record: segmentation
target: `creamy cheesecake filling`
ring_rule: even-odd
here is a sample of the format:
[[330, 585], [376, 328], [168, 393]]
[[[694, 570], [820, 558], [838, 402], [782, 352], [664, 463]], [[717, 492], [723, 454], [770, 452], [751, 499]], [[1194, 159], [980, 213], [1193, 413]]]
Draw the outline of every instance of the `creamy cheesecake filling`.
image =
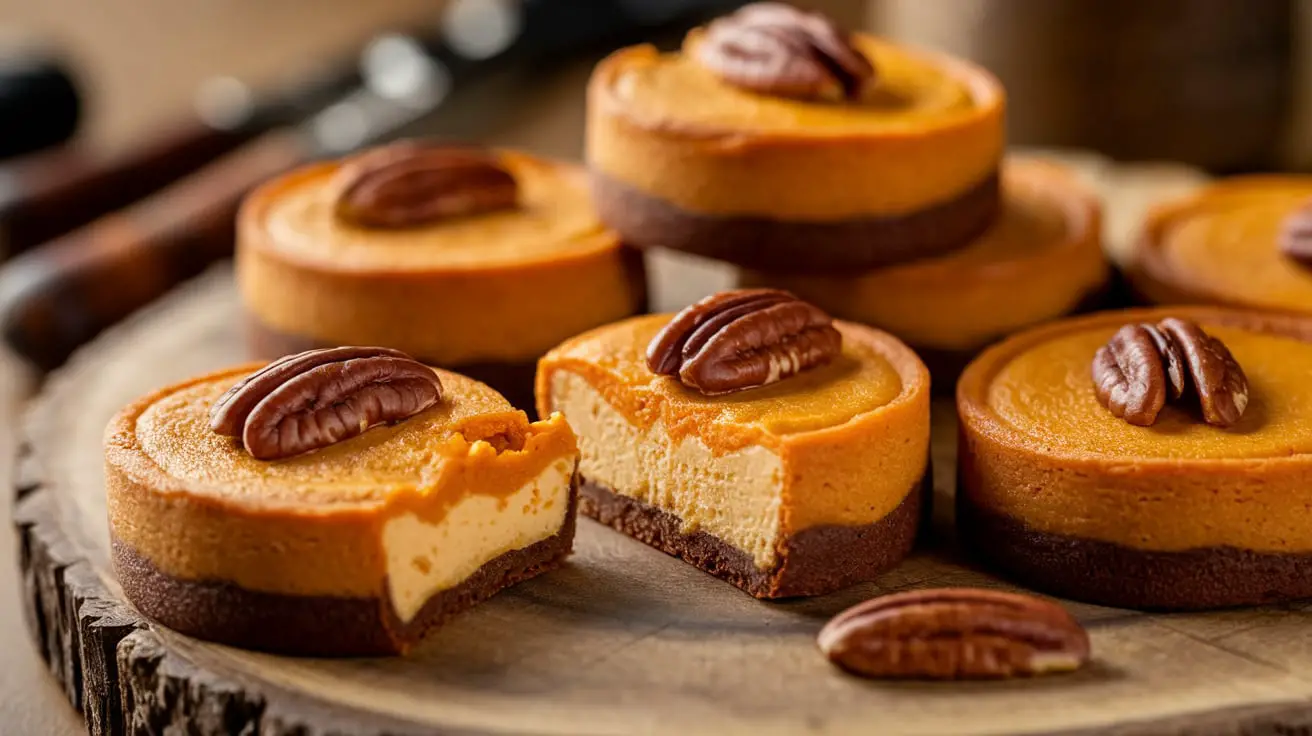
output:
[[588, 480], [671, 513], [682, 520], [684, 533], [704, 531], [748, 554], [759, 569], [770, 569], [777, 561], [776, 543], [780, 534], [783, 481], [782, 459], [774, 452], [757, 444], [718, 456], [695, 434], [674, 442], [660, 421], [645, 429], [632, 424], [580, 375], [562, 369], [551, 376], [551, 408], [564, 414], [578, 437], [581, 475]]
[[275, 461], [256, 461], [236, 441], [210, 431], [208, 420], [212, 402], [254, 365], [200, 377], [144, 397], [123, 410], [108, 426], [106, 441], [107, 507], [112, 535], [169, 576], [187, 580], [227, 582], [249, 590], [288, 595], [358, 598], [392, 596], [399, 615], [411, 617], [423, 600], [464, 580], [488, 560], [557, 534], [564, 522], [576, 455], [575, 439], [561, 415], [531, 423], [490, 388], [461, 375], [439, 370], [446, 396], [438, 406], [398, 424], [374, 428], [357, 437], [306, 454]]
[[568, 499], [575, 463], [572, 455], [557, 460], [509, 496], [469, 495], [454, 505], [435, 523], [427, 522], [411, 511], [385, 521], [380, 536], [385, 561], [389, 595], [394, 611], [403, 622], [411, 621], [431, 597], [462, 582], [488, 562], [505, 553], [526, 547], [555, 535], [564, 524], [569, 505]]

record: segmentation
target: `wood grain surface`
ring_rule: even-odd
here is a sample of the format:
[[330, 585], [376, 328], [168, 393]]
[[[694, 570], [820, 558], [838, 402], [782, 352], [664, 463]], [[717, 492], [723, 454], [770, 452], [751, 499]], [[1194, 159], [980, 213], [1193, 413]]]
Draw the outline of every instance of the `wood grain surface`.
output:
[[[121, 599], [108, 565], [101, 460], [101, 428], [118, 406], [153, 387], [242, 359], [230, 273], [225, 267], [205, 276], [101, 338], [52, 380], [32, 409], [28, 426], [34, 453], [19, 508], [30, 617], [57, 678], [87, 713], [93, 733], [156, 733], [186, 723], [192, 732], [407, 733], [833, 732], [925, 733], [1074, 732], [1113, 727], [1123, 733], [1195, 732], [1253, 733], [1312, 727], [1312, 605], [1168, 616], [1070, 604], [1092, 633], [1095, 661], [1086, 671], [1070, 676], [1016, 682], [943, 685], [863, 682], [835, 671], [815, 651], [814, 635], [828, 616], [857, 601], [885, 591], [944, 585], [1008, 586], [955, 558], [946, 510], [952, 490], [954, 416], [949, 404], [935, 408], [936, 534], [924, 549], [879, 582], [822, 598], [778, 604], [759, 602], [672, 558], [584, 519], [572, 560], [565, 569], [509, 590], [445, 628], [408, 659], [333, 661], [280, 658], [202, 643], [144, 623]], [[712, 290], [721, 274], [672, 262], [680, 290]]]

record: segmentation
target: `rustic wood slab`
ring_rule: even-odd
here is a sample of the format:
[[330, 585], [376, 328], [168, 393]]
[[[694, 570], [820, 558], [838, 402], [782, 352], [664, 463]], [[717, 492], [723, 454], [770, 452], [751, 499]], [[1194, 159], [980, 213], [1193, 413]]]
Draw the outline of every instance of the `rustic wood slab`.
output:
[[[119, 406], [156, 386], [243, 359], [230, 271], [224, 267], [192, 283], [94, 343], [50, 381], [28, 416], [28, 453], [18, 485], [26, 602], [31, 630], [71, 700], [83, 710], [91, 733], [456, 733], [901, 733], [916, 734], [1116, 731], [1122, 733], [1267, 733], [1312, 728], [1312, 605], [1168, 616], [1070, 604], [1091, 631], [1096, 661], [1080, 674], [1025, 681], [967, 684], [881, 683], [858, 680], [832, 669], [815, 649], [814, 636], [826, 618], [856, 601], [883, 592], [934, 585], [1007, 586], [955, 558], [947, 513], [937, 514], [935, 535], [926, 548], [879, 582], [816, 600], [760, 603], [701, 572], [585, 519], [580, 525], [575, 556], [566, 568], [505, 592], [449, 625], [410, 658], [338, 661], [281, 658], [209, 645], [148, 624], [123, 600], [109, 567], [100, 447], [102, 427]], [[950, 404], [936, 407], [936, 492], [940, 513], [951, 506], [954, 422]], [[656, 276], [695, 272], [687, 264], [659, 264]], [[715, 279], [710, 270], [689, 278]]]

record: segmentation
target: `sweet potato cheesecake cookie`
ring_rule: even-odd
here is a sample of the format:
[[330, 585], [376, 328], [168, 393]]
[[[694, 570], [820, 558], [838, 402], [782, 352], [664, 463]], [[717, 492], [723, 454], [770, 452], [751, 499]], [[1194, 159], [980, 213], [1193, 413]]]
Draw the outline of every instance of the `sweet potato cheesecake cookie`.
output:
[[1191, 609], [1270, 602], [1312, 596], [1312, 383], [1312, 319], [1201, 307], [1103, 313], [1044, 326], [1016, 336], [986, 351], [965, 371], [957, 389], [961, 428], [958, 527], [976, 553], [1030, 586], [1065, 597], [1130, 608]]
[[1144, 300], [1157, 304], [1202, 303], [1288, 312], [1312, 313], [1312, 176], [1248, 176], [1218, 181], [1187, 197], [1161, 205], [1150, 214], [1132, 253], [1126, 272], [1133, 287]]
[[919, 519], [929, 446], [929, 374], [910, 350], [889, 335], [866, 327], [832, 320], [816, 307], [776, 290], [741, 290], [714, 295], [678, 314], [634, 318], [572, 338], [542, 358], [537, 379], [539, 412], [563, 414], [580, 438], [581, 512], [728, 581], [759, 598], [818, 595], [873, 578], [899, 561], [910, 549]]
[[598, 65], [589, 84], [586, 150], [600, 216], [632, 245], [674, 248], [754, 268], [785, 271], [866, 269], [941, 254], [963, 246], [987, 227], [998, 211], [998, 170], [1004, 148], [1004, 91], [991, 74], [961, 61], [907, 49], [861, 34], [848, 34], [823, 17], [779, 3], [755, 3], [688, 34], [681, 50], [664, 54], [647, 45], [618, 50]]
[[622, 247], [616, 235], [602, 226], [589, 200], [586, 174], [572, 165], [511, 152], [403, 141], [341, 161], [309, 165], [268, 183], [248, 197], [239, 218], [236, 274], [249, 320], [252, 346], [258, 357], [271, 358], [306, 349], [347, 344], [383, 345], [406, 351], [426, 363], [452, 369], [488, 383], [523, 408], [531, 408], [534, 363], [540, 355], [566, 337], [645, 310], [645, 285], [640, 256]]
[[105, 445], [108, 504], [115, 571], [126, 596], [146, 615], [179, 632], [232, 645], [292, 654], [343, 656], [406, 652], [436, 625], [506, 587], [558, 566], [572, 548], [578, 450], [574, 435], [560, 415], [533, 423], [489, 387], [460, 375], [426, 367], [396, 350], [340, 347], [290, 356], [252, 373], [253, 366], [230, 369], [164, 388], [129, 405], [109, 424]]
[[986, 232], [955, 253], [865, 273], [832, 276], [744, 271], [739, 278], [743, 286], [768, 286], [786, 289], [820, 306], [834, 316], [879, 327], [906, 341], [929, 364], [936, 386], [949, 392], [962, 368], [984, 347], [1009, 333], [1095, 305], [1104, 297], [1110, 272], [1101, 240], [1101, 206], [1097, 198], [1059, 165], [1035, 159], [1008, 160], [1003, 174], [1003, 211]]

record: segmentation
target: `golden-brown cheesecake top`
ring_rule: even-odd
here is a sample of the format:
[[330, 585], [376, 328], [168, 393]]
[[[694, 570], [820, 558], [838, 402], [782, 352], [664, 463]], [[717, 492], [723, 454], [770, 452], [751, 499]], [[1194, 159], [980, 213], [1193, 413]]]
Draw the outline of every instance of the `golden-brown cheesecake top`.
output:
[[[857, 417], [877, 411], [927, 384], [927, 374], [911, 352], [884, 333], [848, 323], [835, 322], [843, 338], [841, 355], [828, 364], [766, 386], [723, 395], [707, 396], [682, 384], [676, 377], [653, 374], [647, 367], [645, 353], [649, 342], [671, 318], [669, 314], [638, 317], [594, 330], [564, 343], [545, 357], [541, 364], [582, 374], [616, 407], [643, 426], [661, 420], [673, 435], [697, 432], [720, 450], [729, 450], [754, 442], [769, 444], [772, 439], [840, 426]], [[544, 370], [539, 370], [539, 397], [544, 396]], [[731, 429], [708, 437], [710, 426]]]
[[1185, 200], [1162, 207], [1150, 219], [1139, 254], [1149, 269], [1186, 290], [1227, 304], [1312, 313], [1312, 269], [1293, 260], [1279, 251], [1279, 237], [1285, 218], [1312, 199], [1312, 177], [1280, 176], [1242, 177], [1212, 185]]
[[839, 317], [881, 326], [916, 346], [952, 350], [973, 350], [1007, 332], [1063, 313], [1106, 280], [1108, 267], [1102, 250], [1100, 203], [1094, 194], [1078, 183], [1063, 167], [1038, 159], [1011, 159], [1003, 169], [1003, 205], [996, 221], [985, 233], [953, 253], [854, 276], [824, 276], [742, 272], [741, 283], [748, 286], [771, 286], [789, 290]]
[[260, 246], [288, 260], [336, 271], [395, 271], [485, 269], [522, 266], [588, 256], [617, 247], [616, 239], [602, 227], [592, 208], [585, 172], [570, 164], [504, 151], [497, 154], [502, 165], [514, 176], [519, 189], [519, 207], [447, 219], [426, 225], [390, 229], [360, 227], [342, 221], [333, 211], [338, 193], [333, 181], [338, 164], [317, 164], [280, 180], [275, 195], [252, 197], [262, 208], [256, 215], [267, 236], [258, 240]]
[[218, 435], [209, 426], [211, 405], [223, 392], [257, 366], [248, 366], [201, 377], [159, 392], [126, 408], [109, 427], [106, 446], [110, 460], [161, 493], [185, 493], [258, 511], [379, 508], [411, 499], [433, 512], [433, 497], [448, 495], [451, 501], [465, 491], [492, 494], [515, 491], [558, 457], [574, 451], [573, 435], [560, 416], [532, 424], [495, 391], [464, 376], [435, 369], [443, 385], [443, 399], [435, 406], [396, 425], [373, 428], [356, 437], [303, 455], [272, 461], [256, 460], [234, 438]]
[[959, 250], [934, 259], [907, 264], [900, 269], [909, 278], [969, 278], [984, 268], [1007, 269], [1011, 264], [1040, 259], [1055, 250], [1069, 250], [1076, 244], [1085, 243], [1095, 223], [1093, 198], [1067, 175], [1051, 165], [1033, 161], [1009, 161], [1004, 173], [1004, 204], [995, 223], [979, 237]]
[[654, 126], [679, 126], [708, 131], [749, 130], [768, 133], [806, 130], [808, 135], [894, 134], [961, 119], [977, 107], [977, 98], [984, 90], [965, 73], [965, 65], [922, 54], [858, 33], [853, 40], [857, 49], [874, 62], [879, 78], [878, 86], [866, 99], [840, 104], [804, 101], [747, 91], [722, 81], [696, 59], [693, 50], [700, 41], [700, 31], [693, 31], [680, 52], [660, 53], [646, 46], [632, 51], [610, 81], [611, 92], [634, 121]]
[[[1296, 318], [1263, 317], [1248, 313], [1202, 308], [1185, 308], [1105, 313], [1040, 328], [1008, 340], [985, 353], [966, 373], [958, 390], [965, 411], [995, 418], [981, 426], [993, 426], [1020, 443], [1040, 448], [1047, 454], [1143, 461], [1287, 458], [1312, 452], [1312, 384], [1306, 379], [1312, 369], [1312, 324]], [[1123, 324], [1157, 321], [1172, 316], [1193, 320], [1228, 347], [1249, 378], [1249, 407], [1237, 424], [1223, 429], [1204, 423], [1193, 409], [1168, 405], [1150, 427], [1135, 426], [1113, 415], [1097, 401], [1091, 374], [1093, 355]]]

